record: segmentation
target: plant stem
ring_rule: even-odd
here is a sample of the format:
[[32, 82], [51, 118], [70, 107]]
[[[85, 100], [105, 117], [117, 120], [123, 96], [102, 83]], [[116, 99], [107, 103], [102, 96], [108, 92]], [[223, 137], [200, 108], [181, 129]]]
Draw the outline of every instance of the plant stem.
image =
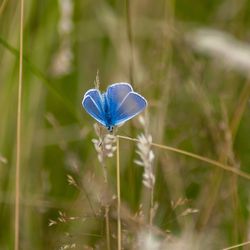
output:
[[16, 148], [16, 164], [15, 185], [15, 241], [14, 246], [15, 244], [15, 250], [19, 250], [19, 232], [20, 210], [20, 168], [21, 146], [21, 118], [22, 112], [21, 114], [22, 108], [22, 89], [23, 67], [23, 24], [24, 0], [21, 0], [20, 5], [21, 3], [20, 10], [20, 43], [19, 64], [19, 72], [18, 93], [17, 114], [16, 140], [17, 141]]
[[[218, 167], [225, 170], [249, 180], [250, 180], [250, 174], [246, 173], [231, 166], [223, 164], [215, 160], [202, 156], [196, 154], [183, 150], [169, 146], [164, 145], [155, 143], [151, 143], [151, 145], [159, 148], [177, 153], [188, 156], [193, 158], [210, 164]], [[117, 135], [117, 138], [119, 138], [135, 142], [138, 142], [138, 139], [125, 136]]]
[[223, 250], [226, 250], [233, 249], [237, 248], [241, 246], [245, 246], [250, 244], [250, 241], [242, 243], [229, 247], [221, 249]]
[[1, 16], [7, 4], [7, 0], [3, 0], [3, 1], [0, 7], [0, 16]]
[[117, 170], [117, 250], [121, 250], [121, 213], [120, 215], [121, 210], [121, 206], [120, 189], [120, 162], [119, 145], [119, 137], [117, 137], [117, 162], [116, 166]]
[[149, 222], [150, 228], [153, 224], [153, 218], [154, 202], [154, 186], [153, 186], [150, 191], [150, 205], [149, 218]]
[[105, 207], [105, 216], [106, 232], [106, 238], [107, 250], [110, 250], [111, 249], [110, 244], [110, 232], [109, 217], [109, 207], [107, 204]]
[[133, 45], [132, 30], [131, 15], [130, 4], [130, 0], [127, 0], [125, 1], [126, 5], [126, 15], [127, 33], [128, 39], [130, 51], [129, 60], [129, 68], [130, 82], [133, 83], [134, 83], [134, 79], [133, 64], [134, 59]]

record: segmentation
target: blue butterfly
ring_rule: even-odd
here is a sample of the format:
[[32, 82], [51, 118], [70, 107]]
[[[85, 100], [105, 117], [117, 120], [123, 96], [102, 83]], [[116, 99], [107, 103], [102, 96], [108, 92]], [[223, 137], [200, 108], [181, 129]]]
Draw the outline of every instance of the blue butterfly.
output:
[[104, 126], [111, 132], [115, 126], [121, 125], [123, 123], [129, 120], [144, 110], [147, 106], [147, 102], [145, 98], [139, 94], [133, 91], [132, 86], [128, 83], [115, 83], [109, 86], [106, 92], [102, 93], [97, 89], [91, 89], [86, 92], [83, 99], [82, 104], [87, 113]]

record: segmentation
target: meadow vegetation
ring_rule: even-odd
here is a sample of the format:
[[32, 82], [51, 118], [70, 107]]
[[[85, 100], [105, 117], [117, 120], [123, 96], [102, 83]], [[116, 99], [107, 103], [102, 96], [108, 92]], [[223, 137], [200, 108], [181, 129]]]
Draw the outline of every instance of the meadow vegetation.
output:
[[[250, 108], [249, 104], [250, 86], [249, 78], [250, 60], [250, 2], [243, 0], [162, 0], [154, 1], [144, 0], [104, 1], [60, 0], [24, 1], [23, 30], [20, 37], [20, 1], [0, 0], [0, 7], [0, 229], [0, 250], [20, 249], [31, 250], [54, 249], [119, 249], [119, 241], [123, 249], [156, 250], [189, 250], [250, 249]], [[95, 121], [84, 111], [81, 104], [84, 93], [98, 83], [101, 90], [105, 91], [108, 85], [117, 82], [130, 82], [135, 90], [148, 99], [148, 107], [144, 113], [116, 129], [115, 135], [108, 135], [104, 128], [94, 125]], [[120, 197], [117, 196], [117, 166], [120, 170]], [[22, 75], [22, 98], [18, 100], [18, 89], [20, 85], [20, 66]], [[17, 140], [18, 113], [21, 117], [19, 144]], [[19, 185], [16, 176], [17, 160], [20, 164]], [[17, 197], [19, 202], [18, 229], [16, 222]], [[19, 239], [18, 246], [14, 246], [16, 235]], [[23, 36], [23, 48], [19, 43]], [[16, 196], [17, 189], [20, 195]]]

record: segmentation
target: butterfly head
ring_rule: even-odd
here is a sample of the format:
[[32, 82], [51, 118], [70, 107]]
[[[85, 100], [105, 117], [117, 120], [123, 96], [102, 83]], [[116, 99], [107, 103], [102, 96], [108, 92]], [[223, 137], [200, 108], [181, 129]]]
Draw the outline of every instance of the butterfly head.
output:
[[113, 133], [114, 129], [114, 126], [110, 125], [108, 127], [107, 125], [107, 130], [111, 133]]

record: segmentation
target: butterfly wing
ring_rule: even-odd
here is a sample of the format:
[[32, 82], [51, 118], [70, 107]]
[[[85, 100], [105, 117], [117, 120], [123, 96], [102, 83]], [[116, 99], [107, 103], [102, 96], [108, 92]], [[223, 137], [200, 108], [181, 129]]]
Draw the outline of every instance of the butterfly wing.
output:
[[100, 123], [105, 126], [106, 125], [104, 112], [103, 109], [103, 103], [101, 95], [98, 89], [91, 89], [85, 93], [82, 103], [82, 104], [87, 113]]
[[106, 97], [108, 101], [109, 109], [110, 116], [113, 117], [116, 112], [126, 96], [127, 96], [127, 94], [133, 91], [133, 90], [130, 84], [122, 82], [118, 83], [116, 83], [109, 86], [106, 92]]
[[147, 104], [147, 103], [146, 99], [139, 94], [135, 92], [131, 92], [127, 94], [127, 95], [120, 104], [118, 108], [113, 116], [113, 121], [114, 125], [119, 125], [124, 122], [132, 118], [141, 112], [146, 108]]
[[93, 100], [94, 100], [101, 112], [103, 112], [103, 104], [102, 104], [103, 102], [101, 94], [99, 90], [97, 89], [91, 89], [89, 90], [85, 93], [84, 98], [87, 96], [91, 96]]

